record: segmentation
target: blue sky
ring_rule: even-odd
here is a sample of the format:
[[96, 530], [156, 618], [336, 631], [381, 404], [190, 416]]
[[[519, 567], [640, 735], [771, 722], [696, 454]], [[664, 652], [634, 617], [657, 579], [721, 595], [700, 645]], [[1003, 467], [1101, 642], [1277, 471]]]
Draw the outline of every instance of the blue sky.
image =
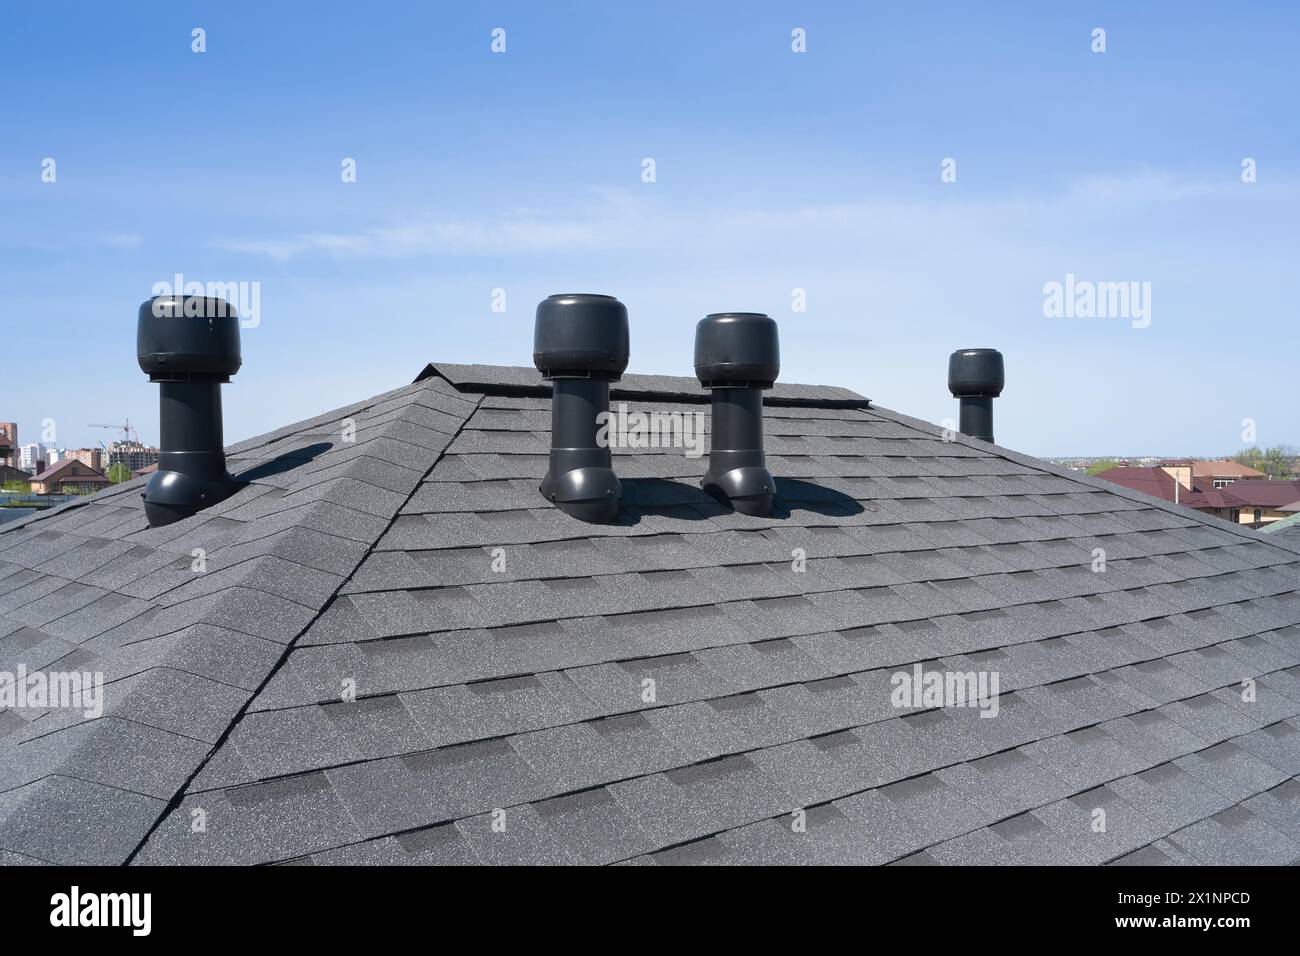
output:
[[[934, 421], [956, 414], [945, 387], [946, 357], [954, 347], [1000, 347], [1010, 381], [997, 409], [999, 442], [1033, 454], [1213, 454], [1241, 448], [1241, 420], [1255, 419], [1260, 444], [1300, 443], [1300, 402], [1296, 402], [1300, 127], [1296, 120], [1300, 11], [1285, 4], [635, 3], [93, 3], [7, 6], [0, 38], [5, 135], [0, 138], [0, 279], [6, 294], [0, 419], [18, 421], [23, 442], [53, 418], [59, 444], [76, 447], [112, 437], [85, 424], [128, 418], [156, 442], [157, 393], [134, 364], [134, 311], [156, 283], [181, 272], [187, 280], [261, 283], [261, 324], [244, 332], [244, 368], [224, 393], [230, 442], [409, 382], [427, 360], [529, 365], [533, 306], [550, 292], [595, 291], [620, 296], [632, 314], [632, 371], [690, 374], [693, 324], [708, 311], [765, 310], [781, 323], [784, 380], [848, 385], [885, 406]], [[1150, 282], [1150, 320], [1044, 317], [1044, 284], [1070, 275], [1097, 282]], [[357, 182], [340, 182], [343, 158], [357, 160]], [[207, 53], [191, 52], [193, 28], [206, 29]], [[791, 52], [793, 28], [806, 29], [807, 53]], [[506, 53], [491, 53], [491, 30], [506, 30]], [[940, 182], [943, 159], [956, 159], [957, 182]], [[1257, 161], [1257, 183], [1240, 181], [1245, 157]], [[792, 312], [792, 289], [806, 289], [807, 311]], [[44, 158], [56, 159], [56, 182], [40, 181]], [[1106, 29], [1106, 53], [1091, 52], [1095, 27]], [[491, 311], [495, 288], [506, 289], [506, 312]], [[655, 159], [656, 182], [641, 181], [645, 157]]]

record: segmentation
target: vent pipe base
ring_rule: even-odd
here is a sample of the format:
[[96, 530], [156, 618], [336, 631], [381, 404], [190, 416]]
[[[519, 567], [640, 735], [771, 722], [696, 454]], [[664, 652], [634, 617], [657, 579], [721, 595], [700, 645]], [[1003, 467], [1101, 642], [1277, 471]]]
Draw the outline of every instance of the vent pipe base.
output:
[[609, 382], [603, 379], [581, 378], [552, 378], [552, 442], [548, 470], [539, 487], [543, 496], [572, 517], [591, 523], [608, 523], [617, 516], [621, 498], [621, 485], [612, 468], [612, 454], [607, 442], [602, 446], [597, 440], [600, 414], [609, 414]]
[[735, 468], [719, 473], [713, 471], [717, 464], [711, 464], [710, 471], [703, 477], [702, 486], [704, 491], [724, 503], [728, 504], [738, 513], [754, 517], [765, 517], [771, 513], [776, 495], [776, 487], [774, 479], [764, 464], [760, 464]]
[[562, 464], [557, 467], [553, 453], [551, 467], [540, 486], [541, 493], [558, 508], [578, 520], [589, 523], [610, 523], [617, 517], [621, 500], [621, 484], [611, 468], [602, 466], [588, 467], [572, 467]]
[[744, 387], [714, 387], [711, 396], [711, 412], [712, 444], [708, 469], [701, 483], [706, 493], [730, 505], [738, 512], [749, 516], [762, 517], [770, 514], [776, 495], [775, 481], [767, 467], [763, 447], [762, 416], [762, 394], [760, 388]]
[[150, 475], [143, 495], [145, 514], [150, 527], [161, 527], [189, 517], [229, 497], [238, 487], [238, 483], [229, 475], [210, 481], [203, 481], [181, 471], [160, 471]]

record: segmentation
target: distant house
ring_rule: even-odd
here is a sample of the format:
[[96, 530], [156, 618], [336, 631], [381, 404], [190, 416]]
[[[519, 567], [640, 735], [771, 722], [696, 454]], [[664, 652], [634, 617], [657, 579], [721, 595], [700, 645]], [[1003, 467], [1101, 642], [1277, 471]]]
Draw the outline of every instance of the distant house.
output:
[[74, 458], [66, 458], [51, 467], [31, 478], [31, 490], [37, 494], [82, 494], [91, 493], [103, 489], [112, 483], [106, 476]]
[[6, 484], [12, 482], [20, 482], [25, 485], [29, 483], [32, 477], [30, 474], [17, 468], [6, 465], [0, 464], [0, 485]]
[[1121, 466], [1099, 473], [1097, 477], [1167, 501], [1179, 503], [1180, 482], [1165, 467], [1151, 467]]
[[1209, 488], [1192, 492], [1183, 503], [1189, 507], [1238, 523], [1258, 528], [1270, 523], [1282, 520], [1295, 513], [1300, 497], [1300, 481], [1240, 479], [1223, 488]]
[[[1097, 477], [1231, 522], [1257, 528], [1286, 518], [1300, 510], [1300, 481], [1283, 481], [1241, 476], [1230, 478], [1222, 462], [1184, 463], [1167, 463], [1150, 468], [1122, 467], [1102, 472]], [[1203, 478], [1195, 475], [1196, 464], [1216, 467], [1205, 468]], [[1248, 473], [1254, 470], [1235, 465]]]
[[66, 457], [78, 460], [92, 469], [101, 473], [106, 471], [107, 465], [103, 448], [83, 448], [66, 452]]
[[1266, 479], [1268, 475], [1229, 459], [1221, 460], [1179, 460], [1162, 462], [1159, 467], [1168, 471], [1177, 478], [1184, 487], [1191, 488], [1198, 478], [1214, 488], [1222, 488], [1240, 479]]

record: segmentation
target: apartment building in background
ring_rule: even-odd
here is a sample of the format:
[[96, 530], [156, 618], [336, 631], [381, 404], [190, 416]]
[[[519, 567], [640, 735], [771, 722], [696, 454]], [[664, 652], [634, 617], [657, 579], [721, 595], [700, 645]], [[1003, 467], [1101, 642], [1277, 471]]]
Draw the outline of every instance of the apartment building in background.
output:
[[17, 467], [18, 439], [18, 425], [13, 422], [0, 422], [0, 465], [12, 467]]
[[[116, 441], [106, 447], [87, 447], [75, 449], [60, 449], [37, 442], [8, 446], [0, 431], [0, 464], [8, 464], [27, 473], [29, 477], [39, 474], [64, 461], [75, 460], [93, 471], [106, 474], [112, 465], [122, 462], [134, 474], [158, 463], [159, 449], [136, 441]], [[9, 423], [0, 423], [0, 427], [11, 426], [16, 437], [16, 427]], [[5, 452], [12, 446], [12, 453]]]
[[147, 446], [137, 441], [116, 441], [109, 445], [105, 469], [109, 468], [116, 464], [124, 464], [134, 473], [158, 462], [159, 458], [159, 448], [151, 446]]
[[18, 447], [17, 466], [20, 470], [27, 472], [29, 476], [44, 470], [46, 459], [45, 447], [38, 443], [28, 443]]

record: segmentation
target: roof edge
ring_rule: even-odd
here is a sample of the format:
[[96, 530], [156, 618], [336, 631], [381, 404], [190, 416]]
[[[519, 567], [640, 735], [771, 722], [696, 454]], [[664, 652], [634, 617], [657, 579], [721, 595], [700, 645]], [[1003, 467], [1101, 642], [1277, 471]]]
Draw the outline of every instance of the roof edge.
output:
[[[958, 432], [946, 439], [986, 451], [991, 449], [999, 456], [1016, 463], [1067, 479], [1096, 490], [1114, 494], [1181, 517], [1191, 517], [1201, 524], [1217, 530], [1226, 531], [1253, 542], [1273, 546], [1285, 551], [1300, 553], [1300, 544], [1285, 544], [1280, 540], [1269, 540], [1253, 529], [1232, 523], [1125, 486], [1081, 473], [1057, 464], [998, 445], [977, 440]], [[873, 413], [942, 437], [947, 433], [939, 426], [911, 416], [878, 406], [872, 406]]]

